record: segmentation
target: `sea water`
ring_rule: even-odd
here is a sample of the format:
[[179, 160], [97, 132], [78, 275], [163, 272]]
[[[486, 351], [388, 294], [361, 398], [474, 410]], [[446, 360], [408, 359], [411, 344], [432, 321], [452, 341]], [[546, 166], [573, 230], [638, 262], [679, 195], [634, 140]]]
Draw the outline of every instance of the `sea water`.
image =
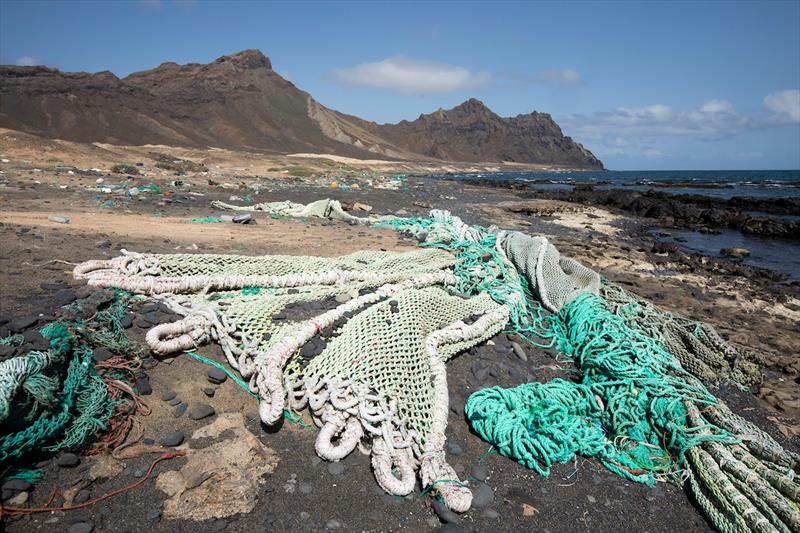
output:
[[[448, 179], [459, 179], [510, 180], [524, 182], [533, 190], [571, 190], [576, 184], [595, 183], [597, 189], [612, 189], [645, 191], [652, 190], [675, 194], [687, 194], [700, 195], [725, 200], [733, 197], [770, 198], [800, 198], [800, 170], [776, 170], [716, 171], [621, 171], [507, 172], [472, 174], [454, 174], [433, 176]], [[735, 230], [724, 230], [716, 235], [681, 229], [670, 228], [666, 231], [679, 238], [678, 244], [685, 250], [719, 257], [721, 248], [738, 247], [747, 248], [752, 253], [742, 261], [749, 265], [771, 269], [787, 274], [790, 279], [800, 280], [800, 243], [795, 239], [784, 239], [747, 235]], [[793, 219], [800, 218], [800, 214], [776, 215], [752, 212], [751, 215]], [[653, 235], [657, 234], [662, 229], [654, 228]]]

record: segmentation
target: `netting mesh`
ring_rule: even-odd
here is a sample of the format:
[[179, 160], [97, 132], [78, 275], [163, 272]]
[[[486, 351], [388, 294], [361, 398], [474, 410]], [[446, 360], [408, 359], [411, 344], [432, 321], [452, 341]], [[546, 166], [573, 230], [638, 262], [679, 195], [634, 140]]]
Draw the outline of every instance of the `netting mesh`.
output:
[[[433, 211], [428, 219], [355, 219], [350, 222], [378, 223], [414, 234], [428, 250], [402, 254], [365, 252], [335, 259], [275, 256], [248, 258], [235, 256], [126, 254], [119, 258], [82, 264], [74, 272], [94, 284], [165, 296], [169, 305], [186, 318], [150, 329], [146, 339], [155, 353], [173, 353], [214, 339], [260, 399], [259, 411], [264, 423], [275, 423], [286, 409], [308, 408], [321, 429], [315, 446], [320, 457], [338, 461], [359, 445], [369, 447], [378, 484], [394, 495], [412, 492], [418, 469], [424, 486], [434, 488], [452, 510], [465, 511], [472, 497], [443, 458], [448, 399], [444, 362], [456, 353], [486, 339], [507, 326], [527, 338], [539, 337], [575, 360], [584, 376], [581, 384], [557, 380], [506, 389], [486, 389], [471, 396], [465, 409], [474, 429], [503, 453], [545, 473], [550, 463], [567, 461], [577, 452], [600, 458], [608, 468], [634, 481], [685, 480], [706, 514], [723, 531], [742, 525], [761, 531], [799, 530], [797, 503], [800, 487], [794, 480], [800, 461], [765, 434], [731, 413], [703, 384], [727, 379], [746, 385], [757, 382], [759, 369], [755, 356], [726, 344], [710, 327], [665, 312], [601, 279], [597, 273], [561, 255], [545, 238], [468, 225], [446, 211]], [[340, 218], [341, 205], [326, 201], [308, 205], [262, 206], [268, 213], [285, 208], [285, 215]], [[316, 309], [308, 319], [286, 311], [302, 303]], [[328, 306], [314, 303], [345, 293], [349, 295]]]

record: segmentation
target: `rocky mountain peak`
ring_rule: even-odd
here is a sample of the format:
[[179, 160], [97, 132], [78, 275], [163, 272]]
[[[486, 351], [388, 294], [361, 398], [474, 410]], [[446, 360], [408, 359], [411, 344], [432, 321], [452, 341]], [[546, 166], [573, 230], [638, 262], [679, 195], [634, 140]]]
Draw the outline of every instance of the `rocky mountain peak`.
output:
[[271, 61], [259, 49], [248, 49], [238, 53], [218, 58], [214, 63], [219, 64], [224, 63], [228, 63], [247, 69], [256, 69], [261, 68], [272, 69]]

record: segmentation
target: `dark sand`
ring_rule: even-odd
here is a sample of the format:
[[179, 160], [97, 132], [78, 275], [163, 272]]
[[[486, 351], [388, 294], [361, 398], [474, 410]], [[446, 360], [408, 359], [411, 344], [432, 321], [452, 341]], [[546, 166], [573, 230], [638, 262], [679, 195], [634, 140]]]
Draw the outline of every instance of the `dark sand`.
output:
[[[53, 310], [53, 292], [39, 288], [42, 283], [66, 282], [80, 294], [82, 284], [71, 279], [70, 266], [50, 260], [75, 262], [118, 255], [120, 248], [142, 252], [338, 255], [361, 249], [410, 250], [415, 244], [392, 231], [354, 227], [343, 223], [272, 220], [257, 212], [258, 225], [187, 224], [189, 218], [223, 213], [210, 207], [211, 200], [251, 194], [254, 202], [289, 200], [307, 202], [327, 197], [373, 205], [374, 212], [425, 215], [430, 207], [449, 209], [467, 221], [546, 234], [562, 251], [663, 307], [712, 323], [728, 340], [757, 352], [766, 363], [765, 382], [757, 395], [727, 387], [717, 392], [736, 411], [753, 420], [787, 446], [797, 449], [800, 406], [797, 381], [800, 369], [796, 356], [800, 315], [798, 284], [779, 282], [731, 263], [674, 252], [655, 254], [648, 221], [589, 207], [521, 197], [517, 192], [410, 178], [397, 190], [369, 188], [364, 178], [344, 180], [362, 185], [359, 189], [330, 188], [329, 180], [258, 179], [231, 173], [213, 175], [214, 182], [250, 185], [242, 190], [210, 186], [206, 174], [137, 179], [136, 183], [159, 182], [170, 197], [145, 193], [107, 209], [99, 205], [115, 196], [85, 191], [97, 176], [56, 174], [54, 168], [13, 161], [0, 167], [0, 319]], [[178, 429], [188, 436], [184, 447], [202, 448], [237, 437], [231, 430], [209, 437], [191, 439], [191, 434], [223, 416], [244, 414], [245, 426], [277, 460], [277, 465], [263, 476], [253, 511], [198, 522], [157, 516], [166, 498], [151, 478], [140, 487], [81, 510], [2, 519], [8, 531], [66, 531], [76, 522], [90, 522], [96, 531], [172, 531], [335, 530], [355, 531], [434, 530], [442, 526], [427, 496], [391, 497], [377, 488], [367, 457], [356, 452], [343, 461], [343, 474], [314, 455], [314, 433], [286, 422], [279, 430], [262, 427], [253, 417], [257, 407], [253, 399], [228, 379], [211, 399], [205, 396], [207, 366], [183, 356], [147, 369], [154, 393], [144, 398], [154, 412], [141, 420], [145, 437], [157, 440]], [[510, 341], [501, 333], [492, 342], [455, 358], [447, 367], [452, 406], [447, 435], [462, 451], [447, 456], [461, 476], [469, 475], [477, 464], [486, 467], [492, 502], [458, 517], [461, 527], [470, 531], [542, 530], [547, 531], [592, 530], [700, 531], [710, 528], [681, 488], [663, 483], [651, 488], [624, 480], [584, 457], [555, 469], [548, 479], [496, 454], [483, 455], [490, 447], [471, 433], [462, 413], [464, 398], [479, 388], [570, 376], [571, 366], [557, 364], [546, 351], [527, 347], [527, 364], [496, 347]], [[44, 457], [45, 476], [31, 493], [28, 505], [43, 505], [54, 487], [60, 504], [80, 486], [92, 499], [138, 479], [158, 453], [121, 461], [114, 476], [90, 481], [89, 467], [99, 460], [85, 457], [77, 468], [60, 468]], [[213, 406], [216, 416], [198, 421], [173, 416], [176, 409], [159, 398], [171, 388], [189, 408], [202, 403]], [[156, 474], [179, 468], [188, 460], [180, 457], [157, 465]], [[48, 214], [69, 216], [69, 225], [47, 221]], [[199, 353], [219, 359], [217, 347], [207, 345]], [[168, 180], [185, 180], [192, 188], [169, 188]], [[128, 333], [141, 341], [146, 330], [133, 326]], [[105, 183], [124, 182], [125, 176], [114, 176]]]

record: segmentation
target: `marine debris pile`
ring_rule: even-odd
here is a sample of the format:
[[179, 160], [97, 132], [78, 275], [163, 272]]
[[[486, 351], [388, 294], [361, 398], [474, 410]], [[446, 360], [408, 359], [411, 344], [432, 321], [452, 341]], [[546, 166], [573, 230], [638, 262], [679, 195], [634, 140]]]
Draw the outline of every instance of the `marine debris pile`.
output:
[[[447, 211], [433, 210], [426, 219], [391, 216], [354, 217], [332, 199], [306, 205], [282, 202], [240, 207], [216, 202], [218, 208], [265, 212], [277, 217], [338, 219], [357, 224], [391, 227], [415, 237], [422, 249], [409, 252], [364, 251], [336, 258], [273, 255], [145, 254], [130, 252], [109, 260], [93, 260], [77, 266], [73, 275], [100, 289], [113, 289], [121, 302], [130, 292], [160, 301], [182, 319], [153, 326], [145, 340], [155, 355], [173, 355], [212, 341], [220, 345], [229, 364], [258, 398], [261, 422], [270, 426], [306, 410], [319, 428], [315, 448], [321, 459], [339, 461], [357, 449], [370, 455], [376, 480], [385, 491], [398, 496], [413, 493], [418, 477], [425, 492], [435, 493], [451, 510], [466, 512], [473, 499], [468, 480], [460, 480], [445, 455], [448, 396], [446, 364], [450, 358], [506, 330], [536, 346], [552, 348], [578, 367], [580, 382], [557, 379], [506, 389], [495, 387], [476, 391], [468, 400], [465, 413], [474, 431], [503, 454], [546, 476], [552, 464], [570, 461], [577, 454], [595, 458], [614, 473], [639, 483], [672, 482], [686, 487], [708, 519], [719, 530], [795, 531], [799, 529], [800, 459], [714, 397], [707, 386], [723, 381], [752, 387], [762, 374], [756, 356], [728, 344], [710, 327], [663, 311], [602, 278], [598, 273], [563, 255], [545, 238], [492, 227], [470, 226]], [[6, 410], [34, 404], [27, 419], [41, 421], [55, 413], [36, 409], [40, 379], [14, 361], [64, 360], [64, 349], [53, 333], [50, 349], [11, 359], [0, 368]], [[287, 310], [301, 304], [317, 310], [305, 318], [289, 320]], [[4, 424], [0, 442], [17, 443], [8, 425]], [[48, 390], [67, 389], [69, 384], [47, 381]], [[97, 424], [92, 435], [104, 435], [108, 425]], [[92, 357], [78, 343], [76, 357]], [[77, 418], [88, 416], [83, 400]]]

